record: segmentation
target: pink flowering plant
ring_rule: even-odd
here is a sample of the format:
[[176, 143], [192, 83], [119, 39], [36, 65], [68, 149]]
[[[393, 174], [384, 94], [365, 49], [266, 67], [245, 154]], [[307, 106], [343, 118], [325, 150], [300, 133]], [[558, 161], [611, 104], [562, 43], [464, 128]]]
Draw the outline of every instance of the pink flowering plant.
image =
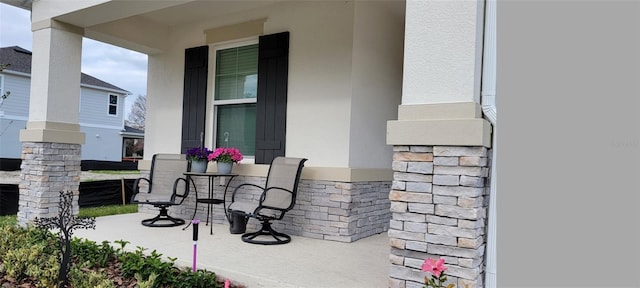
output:
[[[422, 266], [422, 271], [432, 274], [432, 277], [425, 276], [425, 286], [422, 288], [429, 287], [436, 288], [440, 288], [444, 287], [444, 283], [447, 281], [447, 277], [444, 272], [448, 269], [444, 264], [445, 260], [442, 258], [435, 260], [430, 258], [426, 258]], [[452, 288], [456, 286], [453, 284], [449, 284], [445, 288]]]
[[219, 147], [212, 152], [208, 157], [208, 161], [213, 161], [227, 163], [237, 163], [243, 160], [243, 156], [239, 149], [232, 147]]

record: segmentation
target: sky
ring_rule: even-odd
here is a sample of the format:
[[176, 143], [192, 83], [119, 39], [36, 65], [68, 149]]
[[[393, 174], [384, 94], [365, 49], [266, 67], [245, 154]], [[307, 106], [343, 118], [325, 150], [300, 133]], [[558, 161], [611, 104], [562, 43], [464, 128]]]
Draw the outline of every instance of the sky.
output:
[[[146, 95], [147, 69], [147, 55], [86, 38], [83, 38], [82, 59], [81, 70], [82, 72], [119, 87], [132, 93], [125, 99], [125, 119], [127, 119], [131, 106], [138, 95]], [[32, 37], [30, 17], [30, 11], [0, 3], [0, 47], [19, 46], [32, 52]]]

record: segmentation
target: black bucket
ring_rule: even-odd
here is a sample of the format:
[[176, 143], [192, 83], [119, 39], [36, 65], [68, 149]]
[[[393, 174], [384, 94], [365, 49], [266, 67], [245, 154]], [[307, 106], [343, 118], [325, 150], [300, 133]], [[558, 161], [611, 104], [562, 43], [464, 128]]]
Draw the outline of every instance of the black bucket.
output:
[[245, 233], [246, 229], [246, 225], [248, 221], [248, 218], [245, 213], [239, 211], [229, 210], [230, 216], [230, 233], [233, 234], [241, 234]]

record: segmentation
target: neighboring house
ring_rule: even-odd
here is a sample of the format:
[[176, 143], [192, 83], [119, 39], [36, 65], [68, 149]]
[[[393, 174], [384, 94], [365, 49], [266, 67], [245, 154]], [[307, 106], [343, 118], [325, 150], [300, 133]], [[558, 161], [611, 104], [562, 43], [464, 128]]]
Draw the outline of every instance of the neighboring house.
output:
[[[86, 74], [81, 73], [80, 94], [79, 122], [81, 131], [85, 133], [85, 142], [82, 146], [82, 160], [121, 161], [123, 154], [124, 112], [125, 98], [130, 92], [116, 86]], [[7, 158], [20, 159], [22, 151], [22, 144], [19, 140], [20, 129], [25, 129], [29, 116], [32, 56], [32, 52], [18, 46], [0, 48], [0, 63], [11, 64], [0, 73], [0, 91], [11, 91], [10, 96], [4, 100], [0, 109], [0, 158]], [[63, 104], [60, 109], [74, 109]], [[140, 137], [139, 133], [134, 137]]]
[[125, 129], [121, 132], [122, 138], [122, 161], [131, 161], [136, 162], [143, 159], [144, 153], [144, 130], [137, 129], [129, 126], [125, 125]]
[[[144, 158], [137, 167], [147, 173], [154, 153], [180, 153], [203, 142], [208, 148], [226, 144], [240, 148], [247, 158], [235, 169], [234, 183], [264, 181], [270, 160], [279, 155], [308, 158], [301, 180], [295, 208], [275, 227], [293, 235], [346, 242], [388, 231], [390, 250], [389, 287], [419, 287], [425, 274], [419, 269], [425, 257], [441, 256], [447, 259], [449, 280], [461, 287], [495, 287], [495, 236], [493, 211], [495, 198], [495, 163], [492, 134], [495, 129], [495, 39], [495, 1], [427, 1], [423, 0], [339, 1], [170, 1], [71, 1], [60, 7], [55, 0], [23, 1], [1, 0], [33, 11], [34, 55], [47, 54], [33, 65], [42, 87], [35, 85], [30, 97], [37, 99], [62, 99], [72, 104], [78, 97], [70, 85], [47, 91], [46, 83], [71, 83], [70, 76], [80, 72], [79, 57], [82, 36], [148, 54], [148, 68]], [[74, 118], [36, 101], [46, 115], [29, 115], [32, 126], [20, 132], [24, 147], [55, 149], [72, 157], [78, 152], [83, 134], [74, 125], [60, 124]], [[51, 179], [36, 179], [22, 185], [19, 221], [24, 224], [36, 217], [50, 216], [55, 210], [48, 210], [57, 192], [40, 186]], [[170, 212], [190, 218], [194, 202], [192, 194], [186, 202]], [[53, 159], [36, 149], [25, 149], [26, 158]], [[27, 161], [26, 165], [50, 171], [48, 162]], [[51, 73], [61, 61], [69, 64], [61, 74]], [[214, 222], [224, 222], [223, 209], [215, 209]], [[61, 184], [76, 191], [76, 182], [66, 181]], [[77, 168], [71, 162], [64, 167], [71, 175]], [[23, 175], [32, 176], [31, 171], [23, 169]]]

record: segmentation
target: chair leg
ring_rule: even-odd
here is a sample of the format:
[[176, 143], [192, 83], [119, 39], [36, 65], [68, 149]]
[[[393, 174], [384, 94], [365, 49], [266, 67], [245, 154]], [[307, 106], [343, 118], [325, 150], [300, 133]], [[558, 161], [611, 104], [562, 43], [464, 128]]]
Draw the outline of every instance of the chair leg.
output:
[[[186, 222], [182, 219], [180, 219], [169, 216], [167, 208], [168, 207], [162, 206], [158, 208], [160, 208], [160, 212], [157, 216], [153, 218], [147, 219], [141, 221], [142, 225], [150, 227], [172, 227], [182, 225]], [[156, 223], [159, 221], [167, 221], [170, 223]]]
[[[284, 244], [291, 242], [291, 238], [289, 235], [279, 232], [275, 231], [271, 226], [270, 220], [263, 220], [261, 229], [259, 231], [248, 233], [243, 234], [241, 237], [244, 242], [255, 244], [269, 245], [273, 245]], [[263, 235], [270, 236], [275, 240], [258, 240], [254, 238], [261, 236], [265, 236]]]

